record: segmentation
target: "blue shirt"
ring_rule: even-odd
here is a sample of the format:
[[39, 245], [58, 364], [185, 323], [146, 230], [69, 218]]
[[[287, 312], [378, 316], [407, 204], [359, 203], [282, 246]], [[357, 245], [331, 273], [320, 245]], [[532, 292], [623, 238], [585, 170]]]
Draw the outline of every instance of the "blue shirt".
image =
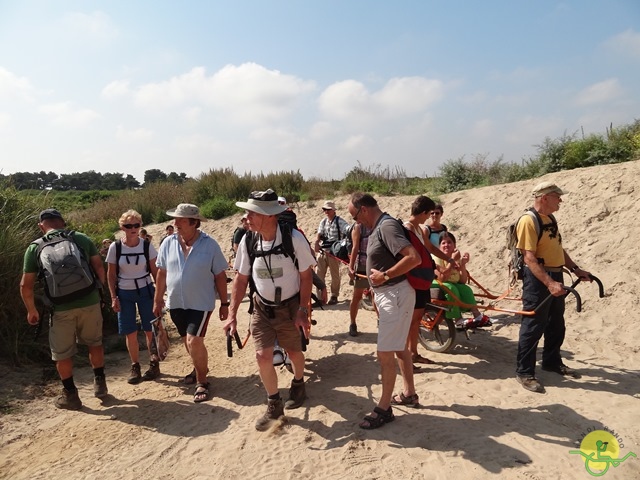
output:
[[175, 308], [190, 309], [202, 311], [213, 311], [215, 306], [215, 281], [214, 276], [228, 269], [228, 264], [217, 242], [201, 230], [199, 236], [185, 259], [177, 233], [167, 237], [160, 246], [156, 262], [157, 267], [166, 271], [166, 279], [169, 309]]

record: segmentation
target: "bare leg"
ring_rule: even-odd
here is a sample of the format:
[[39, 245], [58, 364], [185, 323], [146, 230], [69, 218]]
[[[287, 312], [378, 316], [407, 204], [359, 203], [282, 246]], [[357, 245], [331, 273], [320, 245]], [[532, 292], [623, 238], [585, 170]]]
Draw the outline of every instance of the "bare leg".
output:
[[137, 330], [125, 336], [126, 345], [132, 363], [139, 363], [139, 343], [137, 337]]
[[[276, 371], [273, 365], [273, 348], [267, 348], [256, 351], [256, 359], [258, 364], [260, 376], [268, 396], [275, 395], [278, 391], [278, 380]], [[295, 365], [292, 358], [292, 364], [295, 370]]]

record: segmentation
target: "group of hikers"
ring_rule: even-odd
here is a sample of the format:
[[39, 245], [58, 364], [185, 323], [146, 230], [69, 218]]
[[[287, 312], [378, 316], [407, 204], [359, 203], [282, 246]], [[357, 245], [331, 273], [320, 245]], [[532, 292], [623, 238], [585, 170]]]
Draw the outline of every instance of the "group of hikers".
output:
[[[20, 291], [27, 310], [27, 321], [35, 326], [40, 320], [34, 290], [37, 279], [43, 282], [47, 300], [54, 305], [49, 334], [51, 353], [62, 382], [62, 393], [54, 403], [59, 408], [77, 410], [83, 408], [73, 377], [73, 359], [77, 343], [87, 345], [94, 374], [94, 395], [100, 399], [108, 395], [104, 364], [99, 286], [108, 285], [113, 309], [117, 313], [119, 333], [124, 336], [131, 361], [130, 384], [151, 380], [160, 376], [160, 357], [149, 347], [149, 368], [142, 374], [138, 341], [139, 327], [146, 333], [147, 345], [152, 346], [152, 322], [168, 310], [194, 367], [181, 381], [195, 385], [193, 400], [197, 403], [209, 400], [208, 354], [204, 339], [215, 307], [224, 333], [233, 336], [237, 334], [239, 309], [249, 289], [250, 328], [259, 374], [267, 396], [267, 408], [254, 427], [263, 432], [288, 409], [300, 408], [306, 399], [304, 346], [310, 335], [312, 305], [336, 305], [340, 292], [339, 259], [332, 245], [348, 237], [351, 242], [346, 264], [354, 287], [350, 307], [349, 335], [358, 336], [356, 319], [359, 303], [366, 289], [371, 290], [378, 317], [377, 355], [381, 372], [381, 392], [376, 406], [358, 425], [364, 429], [376, 429], [394, 420], [393, 405], [420, 407], [413, 376], [420, 363], [433, 363], [417, 353], [419, 322], [429, 301], [431, 282], [437, 278], [466, 304], [476, 303], [467, 284], [469, 256], [458, 251], [455, 238], [440, 221], [444, 209], [425, 196], [415, 198], [408, 221], [403, 223], [383, 212], [374, 196], [360, 192], [352, 194], [347, 209], [353, 222], [340, 218], [332, 201], [322, 203], [324, 215], [312, 243], [290, 221], [292, 211], [272, 189], [252, 192], [247, 200], [235, 204], [244, 211], [242, 233], [234, 236], [233, 278], [229, 297], [227, 283], [228, 262], [217, 242], [199, 227], [206, 219], [196, 205], [183, 203], [166, 213], [175, 220], [156, 249], [148, 239], [141, 238], [142, 216], [133, 209], [123, 213], [118, 222], [124, 236], [106, 247], [106, 271], [98, 249], [86, 235], [67, 230], [63, 216], [55, 208], [41, 211], [37, 223], [43, 235], [26, 249]], [[533, 311], [550, 292], [553, 298], [522, 319], [516, 364], [516, 380], [528, 391], [545, 392], [535, 373], [537, 344], [543, 336], [542, 369], [578, 379], [580, 374], [565, 365], [559, 355], [565, 332], [562, 271], [565, 267], [582, 280], [589, 280], [590, 273], [579, 268], [566, 252], [553, 213], [559, 209], [564, 192], [554, 183], [544, 182], [533, 188], [533, 209], [537, 215], [522, 215], [517, 224], [517, 247], [523, 254], [523, 308]], [[285, 351], [293, 376], [286, 400], [280, 396], [274, 355]], [[451, 309], [461, 329], [491, 325], [491, 321], [477, 309], [472, 309], [472, 317], [462, 321], [462, 311]], [[323, 279], [328, 269], [331, 276], [329, 293]], [[402, 387], [395, 391], [398, 370], [402, 379]]]

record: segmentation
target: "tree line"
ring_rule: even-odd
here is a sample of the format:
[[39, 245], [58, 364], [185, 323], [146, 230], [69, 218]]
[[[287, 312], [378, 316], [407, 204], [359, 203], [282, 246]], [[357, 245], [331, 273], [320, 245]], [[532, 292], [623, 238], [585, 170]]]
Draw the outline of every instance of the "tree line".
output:
[[62, 191], [75, 190], [79, 191], [102, 190], [119, 190], [136, 189], [155, 182], [162, 181], [178, 184], [184, 183], [188, 178], [185, 173], [172, 172], [168, 174], [158, 169], [150, 169], [145, 171], [143, 185], [134, 177], [130, 174], [116, 173], [101, 173], [93, 170], [85, 172], [77, 172], [69, 174], [57, 174], [53, 172], [18, 172], [7, 175], [0, 174], [0, 184], [18, 190], [53, 190]]

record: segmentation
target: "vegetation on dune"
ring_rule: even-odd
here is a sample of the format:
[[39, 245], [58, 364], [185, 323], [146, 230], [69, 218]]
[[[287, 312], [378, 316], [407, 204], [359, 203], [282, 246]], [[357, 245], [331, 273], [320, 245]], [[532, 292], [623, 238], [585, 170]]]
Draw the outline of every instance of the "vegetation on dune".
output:
[[[0, 176], [0, 334], [0, 356], [15, 364], [48, 357], [48, 349], [44, 335], [37, 343], [25, 320], [26, 313], [20, 298], [18, 282], [21, 276], [23, 255], [29, 243], [40, 234], [37, 225], [37, 214], [42, 209], [55, 206], [64, 214], [70, 228], [85, 232], [98, 244], [105, 238], [112, 238], [118, 227], [118, 217], [131, 207], [141, 213], [145, 224], [170, 220], [165, 211], [183, 202], [198, 204], [207, 217], [217, 219], [239, 212], [234, 201], [246, 199], [251, 191], [273, 188], [291, 203], [317, 200], [357, 191], [364, 191], [382, 195], [411, 195], [426, 194], [436, 198], [441, 194], [476, 187], [523, 180], [562, 170], [627, 161], [640, 158], [640, 120], [631, 124], [617, 128], [609, 127], [604, 135], [564, 135], [557, 139], [546, 138], [538, 148], [537, 156], [515, 163], [506, 162], [501, 158], [491, 162], [486, 155], [476, 155], [471, 162], [463, 158], [447, 160], [441, 167], [437, 177], [420, 177], [408, 178], [404, 170], [377, 165], [363, 166], [360, 162], [341, 180], [306, 179], [297, 171], [237, 175], [232, 168], [211, 169], [195, 180], [174, 172], [168, 175], [156, 169], [146, 171], [143, 188], [137, 188], [128, 176], [90, 172], [59, 177], [51, 172]], [[60, 189], [45, 188], [60, 180], [56, 184], [66, 186]], [[98, 185], [102, 190], [89, 190], [87, 185]], [[129, 180], [129, 187], [119, 188]], [[81, 182], [82, 188], [72, 182]]]

